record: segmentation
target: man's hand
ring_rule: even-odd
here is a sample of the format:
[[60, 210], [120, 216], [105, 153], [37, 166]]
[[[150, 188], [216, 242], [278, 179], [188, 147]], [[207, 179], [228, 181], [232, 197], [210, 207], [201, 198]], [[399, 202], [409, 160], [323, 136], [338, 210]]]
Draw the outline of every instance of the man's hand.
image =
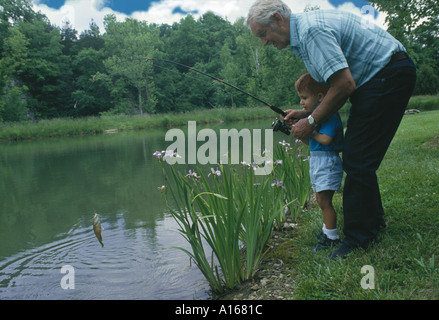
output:
[[281, 116], [282, 120], [284, 120], [285, 124], [290, 127], [291, 127], [295, 124], [301, 119], [307, 115], [307, 112], [304, 110], [293, 110], [289, 109], [284, 112], [288, 114], [284, 117]]
[[291, 132], [296, 139], [303, 140], [307, 139], [312, 133], [313, 132], [315, 128], [309, 124], [308, 119], [306, 118], [301, 120], [300, 120], [295, 124], [292, 127], [292, 128]]
[[[329, 77], [329, 81], [330, 87], [326, 95], [321, 103], [315, 109], [312, 113], [313, 118], [317, 124], [321, 124], [328, 120], [331, 116], [341, 108], [356, 88], [355, 82], [349, 69], [345, 68], [338, 71]], [[300, 115], [299, 118], [304, 118], [292, 126], [292, 133], [295, 138], [303, 140], [309, 137], [315, 128], [309, 124], [308, 119], [305, 118], [306, 114], [305, 109], [300, 111], [291, 112], [284, 118], [288, 119], [294, 116]]]

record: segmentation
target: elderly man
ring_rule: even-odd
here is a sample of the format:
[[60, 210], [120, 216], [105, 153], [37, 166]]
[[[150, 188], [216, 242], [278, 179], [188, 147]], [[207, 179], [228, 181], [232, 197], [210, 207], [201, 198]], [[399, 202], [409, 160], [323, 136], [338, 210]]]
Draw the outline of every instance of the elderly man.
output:
[[350, 99], [351, 107], [345, 137], [343, 152], [343, 166], [346, 176], [343, 193], [344, 231], [345, 236], [340, 247], [331, 254], [329, 258], [344, 257], [357, 247], [366, 248], [375, 241], [379, 230], [385, 226], [383, 209], [376, 172], [397, 130], [414, 87], [416, 79], [416, 70], [404, 47], [386, 31], [353, 14], [331, 10], [318, 10], [294, 15], [288, 6], [280, 0], [259, 0], [254, 3], [249, 12], [247, 23], [255, 36], [261, 39], [264, 45], [272, 45], [279, 49], [290, 47], [293, 53], [303, 61], [312, 77], [319, 82], [324, 83], [329, 87], [328, 93], [318, 107], [309, 115], [303, 110], [287, 110], [286, 122], [292, 125], [292, 134], [300, 140], [309, 136], [319, 124], [326, 121]]

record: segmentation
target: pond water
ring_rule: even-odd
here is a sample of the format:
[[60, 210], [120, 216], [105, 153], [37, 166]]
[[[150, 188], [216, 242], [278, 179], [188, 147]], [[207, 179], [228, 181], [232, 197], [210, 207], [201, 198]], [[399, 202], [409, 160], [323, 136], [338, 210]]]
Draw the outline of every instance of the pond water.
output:
[[[189, 249], [157, 188], [164, 183], [160, 166], [152, 155], [157, 150], [164, 150], [172, 143], [165, 141], [166, 128], [147, 131], [109, 134], [94, 136], [64, 138], [6, 144], [0, 146], [0, 299], [209, 299], [211, 295], [208, 284], [201, 273], [184, 252], [170, 247], [177, 246]], [[210, 126], [216, 130], [220, 128], [270, 128], [269, 120], [255, 122]], [[94, 211], [101, 216], [104, 247], [99, 244], [93, 232], [92, 225]], [[286, 139], [285, 135], [275, 133], [275, 139]]]

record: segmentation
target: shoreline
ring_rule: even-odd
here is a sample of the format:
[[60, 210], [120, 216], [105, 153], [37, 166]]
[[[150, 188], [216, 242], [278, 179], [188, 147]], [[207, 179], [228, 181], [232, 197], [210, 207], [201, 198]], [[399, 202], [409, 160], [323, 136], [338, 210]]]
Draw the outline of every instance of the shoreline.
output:
[[300, 248], [294, 243], [297, 238], [297, 234], [302, 224], [302, 218], [304, 214], [318, 214], [316, 204], [315, 192], [313, 192], [303, 211], [295, 221], [288, 218], [281, 229], [275, 229], [271, 238], [268, 243], [269, 249], [266, 256], [263, 260], [259, 270], [253, 278], [243, 283], [239, 284], [236, 288], [217, 297], [213, 300], [295, 300], [294, 287], [293, 270], [296, 266], [295, 260]]
[[275, 118], [276, 114], [266, 107], [244, 108], [225, 108], [210, 110], [200, 110], [189, 113], [175, 114], [159, 114], [147, 116], [133, 115], [122, 115], [95, 117], [79, 118], [60, 118], [48, 120], [41, 120], [34, 122], [8, 123], [0, 124], [0, 143], [15, 142], [31, 140], [46, 139], [61, 137], [82, 136], [154, 129], [182, 127], [189, 121], [196, 121], [200, 124], [214, 124]]
[[226, 300], [291, 300], [295, 299], [294, 295], [293, 280], [291, 277], [292, 273], [292, 267], [288, 261], [285, 262], [280, 256], [285, 255], [285, 251], [289, 252], [288, 248], [294, 249], [292, 243], [295, 231], [293, 228], [292, 230], [279, 230], [274, 232], [272, 239], [268, 242], [272, 252], [268, 253], [269, 257], [265, 258], [262, 263], [260, 269], [254, 277], [244, 283], [239, 284], [236, 288], [214, 299], [219, 301]]
[[[274, 119], [278, 115], [265, 106], [255, 106], [252, 107], [205, 109], [183, 113], [173, 114], [135, 115], [114, 115], [96, 116], [81, 118], [56, 118], [48, 120], [29, 121], [14, 123], [0, 123], [0, 143], [15, 142], [39, 139], [46, 139], [59, 137], [80, 136], [115, 133], [121, 132], [176, 127], [185, 126], [188, 121], [196, 121], [201, 124], [212, 124], [265, 119]], [[422, 112], [439, 109], [439, 95], [431, 96], [416, 96], [412, 97], [406, 109], [416, 109]], [[349, 112], [350, 104], [348, 101], [338, 112], [346, 116]], [[283, 109], [300, 109], [300, 105], [292, 105]]]

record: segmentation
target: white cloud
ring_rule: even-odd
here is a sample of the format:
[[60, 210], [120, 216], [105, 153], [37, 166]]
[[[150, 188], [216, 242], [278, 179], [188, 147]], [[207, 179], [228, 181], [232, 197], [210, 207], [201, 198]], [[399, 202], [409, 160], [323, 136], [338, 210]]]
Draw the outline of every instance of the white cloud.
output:
[[39, 0], [34, 0], [33, 9], [36, 11], [40, 11], [48, 17], [52, 24], [62, 27], [65, 21], [68, 20], [75, 29], [80, 32], [89, 29], [89, 26], [92, 20], [100, 27], [102, 33], [104, 29], [103, 24], [104, 17], [109, 14], [116, 14], [118, 20], [123, 20], [128, 17], [127, 15], [113, 11], [113, 10], [105, 6], [105, 0], [67, 0], [61, 8], [57, 9], [51, 8], [46, 5], [39, 2]]
[[[103, 20], [106, 14], [115, 14], [118, 20], [122, 21], [129, 17], [153, 23], [161, 24], [164, 23], [171, 24], [179, 21], [185, 16], [181, 13], [172, 13], [175, 8], [179, 7], [183, 10], [189, 12], [198, 11], [193, 17], [198, 18], [209, 10], [233, 23], [240, 17], [246, 17], [248, 10], [255, 0], [163, 0], [159, 2], [153, 2], [148, 11], [138, 11], [134, 12], [129, 16], [125, 14], [117, 12], [106, 6], [106, 0], [67, 0], [63, 6], [59, 9], [54, 9], [40, 3], [40, 0], [34, 0], [34, 11], [40, 11], [46, 15], [53, 24], [62, 26], [66, 20], [69, 20], [73, 27], [80, 32], [89, 29], [89, 25], [92, 20], [99, 26], [102, 33], [104, 30]], [[318, 6], [322, 9], [334, 9], [328, 0], [284, 0], [295, 13], [302, 12], [308, 6]], [[350, 3], [346, 3], [338, 8], [361, 15], [361, 10]], [[383, 26], [384, 16], [379, 14], [376, 24]]]

